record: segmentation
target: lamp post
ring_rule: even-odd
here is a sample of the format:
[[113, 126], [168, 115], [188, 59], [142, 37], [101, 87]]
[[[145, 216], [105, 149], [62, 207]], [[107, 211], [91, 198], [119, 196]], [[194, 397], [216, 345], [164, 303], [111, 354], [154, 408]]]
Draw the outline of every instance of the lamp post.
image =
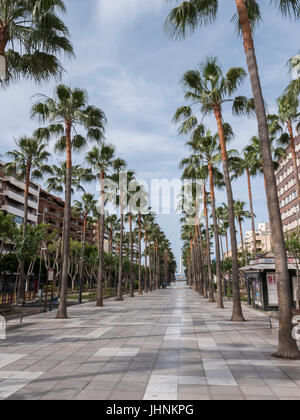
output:
[[[38, 281], [37, 290], [39, 293], [40, 287], [41, 276], [42, 260], [42, 252], [44, 249], [45, 248], [41, 248], [40, 259], [39, 268]], [[45, 215], [43, 210], [43, 213], [37, 213], [37, 216], [42, 216], [42, 223], [44, 224], [45, 219]]]
[[80, 271], [79, 286], [79, 292], [78, 303], [81, 304], [82, 304], [82, 300], [83, 282], [83, 230], [79, 231], [77, 231], [78, 235], [80, 232], [81, 236], [81, 241], [82, 247], [80, 259], [80, 266], [79, 273]]

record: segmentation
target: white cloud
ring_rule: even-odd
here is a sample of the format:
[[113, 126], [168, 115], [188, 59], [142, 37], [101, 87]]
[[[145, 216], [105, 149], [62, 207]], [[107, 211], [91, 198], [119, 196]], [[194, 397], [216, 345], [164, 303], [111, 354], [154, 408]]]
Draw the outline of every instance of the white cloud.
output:
[[125, 24], [133, 21], [140, 15], [146, 13], [157, 12], [161, 8], [163, 4], [162, 0], [99, 0], [99, 11], [100, 19], [104, 24], [111, 25], [112, 23]]

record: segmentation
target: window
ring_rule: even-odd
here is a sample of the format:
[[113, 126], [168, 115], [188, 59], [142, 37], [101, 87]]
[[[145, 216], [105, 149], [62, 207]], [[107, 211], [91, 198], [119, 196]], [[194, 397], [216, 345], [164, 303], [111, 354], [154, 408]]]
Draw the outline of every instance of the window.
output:
[[22, 225], [23, 223], [23, 218], [16, 216], [14, 219], [15, 223], [19, 225]]

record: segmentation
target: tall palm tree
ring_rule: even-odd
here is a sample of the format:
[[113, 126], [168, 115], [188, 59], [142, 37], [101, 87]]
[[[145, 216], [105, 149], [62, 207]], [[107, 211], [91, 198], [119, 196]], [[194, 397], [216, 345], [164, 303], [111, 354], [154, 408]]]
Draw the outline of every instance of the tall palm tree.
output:
[[130, 297], [134, 297], [134, 246], [133, 223], [133, 214], [135, 210], [133, 201], [135, 194], [135, 189], [139, 186], [135, 178], [135, 172], [131, 171], [127, 173], [127, 182], [128, 186], [127, 190], [128, 206], [128, 212], [126, 216], [126, 220], [129, 225], [129, 237], [130, 259]]
[[[144, 239], [145, 247], [144, 245], [145, 266], [145, 273], [144, 286], [144, 290], [147, 294], [148, 293], [150, 288], [150, 274], [148, 270], [148, 244], [150, 237], [150, 228], [151, 228], [154, 221], [154, 217], [152, 213], [151, 212], [142, 215], [142, 226], [144, 235]], [[150, 253], [149, 255], [149, 260], [150, 258]]]
[[242, 68], [232, 68], [224, 75], [222, 69], [217, 63], [216, 58], [210, 58], [202, 65], [200, 70], [194, 70], [186, 72], [183, 77], [182, 82], [185, 88], [185, 99], [189, 104], [178, 109], [175, 114], [174, 121], [181, 124], [180, 129], [180, 133], [184, 134], [194, 128], [198, 123], [196, 116], [193, 113], [193, 108], [197, 106], [200, 110], [203, 116], [213, 113], [217, 124], [223, 168], [224, 178], [226, 189], [229, 213], [230, 231], [233, 262], [232, 274], [233, 280], [233, 302], [232, 321], [239, 322], [244, 321], [241, 304], [239, 285], [239, 275], [237, 255], [237, 245], [233, 204], [233, 196], [229, 168], [228, 156], [226, 142], [233, 134], [229, 125], [224, 123], [222, 113], [224, 104], [232, 102], [232, 111], [234, 115], [249, 114], [253, 109], [253, 101], [241, 96], [236, 97], [232, 99], [233, 94], [237, 91], [242, 82], [245, 80], [246, 74]]
[[124, 172], [127, 166], [126, 162], [122, 158], [117, 158], [113, 164], [113, 168], [115, 172], [112, 178], [117, 184], [118, 192], [118, 202], [117, 204], [120, 210], [120, 232], [119, 255], [119, 266], [118, 281], [116, 301], [122, 301], [123, 299], [122, 293], [123, 271], [123, 247], [124, 225], [124, 212], [127, 205], [127, 174]]
[[253, 205], [253, 197], [252, 192], [251, 177], [255, 177], [261, 170], [261, 162], [257, 158], [256, 153], [253, 153], [253, 149], [243, 150], [243, 158], [236, 158], [231, 160], [231, 165], [232, 179], [236, 179], [246, 173], [247, 179], [248, 190], [249, 202], [251, 217], [252, 235], [254, 248], [253, 249], [255, 257], [257, 254], [256, 232], [255, 223], [255, 217]]
[[[263, 158], [266, 181], [268, 185], [267, 194], [267, 200], [272, 233], [274, 244], [274, 251], [276, 270], [279, 285], [280, 315], [280, 324], [277, 357], [299, 358], [300, 354], [296, 344], [292, 337], [291, 331], [292, 327], [291, 294], [284, 236], [279, 204], [277, 193], [277, 188], [271, 151], [270, 146], [266, 112], [260, 79], [253, 37], [253, 29], [261, 19], [260, 6], [256, 0], [234, 0], [237, 12], [235, 18], [239, 31], [242, 35], [253, 94], [258, 124], [260, 144]], [[174, 37], [185, 37], [188, 30], [193, 33], [199, 26], [214, 22], [217, 17], [219, 0], [185, 0], [177, 7], [172, 10], [165, 23], [166, 30]], [[299, 16], [300, 0], [277, 0], [272, 1], [284, 16]]]
[[[116, 214], [113, 214], [106, 216], [106, 227], [108, 234], [108, 252], [112, 257], [114, 253], [113, 245], [114, 241], [114, 234], [118, 229], [118, 218]], [[110, 262], [109, 269], [109, 284], [113, 283], [112, 282], [112, 265]], [[99, 239], [98, 241], [100, 245], [100, 231], [99, 232], [98, 237]], [[98, 214], [97, 215], [97, 219], [99, 219]]]
[[[5, 164], [4, 169], [7, 175], [12, 175], [21, 181], [25, 181], [24, 198], [23, 236], [24, 240], [27, 231], [28, 219], [28, 203], [29, 197], [30, 179], [41, 179], [45, 173], [52, 173], [51, 167], [45, 164], [51, 154], [46, 149], [46, 145], [37, 135], [36, 131], [31, 138], [27, 137], [23, 137], [16, 141], [16, 149], [7, 153], [6, 156], [11, 159], [11, 162]], [[19, 267], [19, 278], [18, 299], [18, 303], [22, 303], [24, 299], [24, 282], [25, 276], [24, 269], [25, 261], [21, 259]]]
[[239, 200], [234, 202], [234, 206], [235, 216], [239, 225], [240, 235], [242, 250], [242, 252], [245, 256], [246, 258], [246, 255], [244, 251], [244, 244], [242, 226], [242, 222], [246, 219], [250, 219], [251, 217], [251, 215], [249, 211], [245, 210], [246, 203], [242, 201]]
[[74, 203], [74, 209], [78, 215], [83, 215], [82, 243], [80, 263], [79, 272], [79, 280], [80, 284], [79, 293], [79, 303], [82, 304], [82, 295], [84, 280], [84, 258], [86, 246], [88, 219], [90, 215], [94, 210], [97, 202], [94, 198], [93, 194], [87, 193], [85, 192], [82, 197], [80, 201], [76, 200]]
[[104, 265], [104, 251], [105, 217], [105, 206], [106, 202], [105, 193], [105, 177], [109, 175], [113, 168], [115, 153], [115, 148], [111, 145], [103, 144], [101, 148], [95, 147], [86, 155], [86, 163], [92, 170], [95, 179], [99, 180], [100, 184], [100, 204], [98, 208], [98, 212], [100, 221], [99, 254], [98, 280], [97, 283], [97, 307], [103, 307], [103, 287]]
[[[196, 153], [182, 160], [180, 164], [180, 168], [183, 169], [182, 180], [191, 180], [191, 184], [183, 188], [184, 190], [180, 204], [184, 214], [185, 212], [185, 207], [190, 208], [194, 217], [188, 217], [192, 220], [188, 222], [193, 223], [195, 248], [196, 260], [196, 265], [193, 274], [195, 282], [195, 290], [199, 292], [200, 295], [206, 295], [206, 275], [204, 267], [204, 263], [203, 242], [201, 233], [199, 229], [201, 225], [199, 218], [199, 211], [201, 195], [201, 181], [203, 178], [201, 164], [201, 157]], [[191, 252], [192, 259], [195, 255]], [[212, 300], [213, 302], [213, 296], [210, 296]]]
[[[63, 248], [63, 264], [62, 275], [61, 296], [57, 316], [58, 319], [67, 319], [67, 298], [68, 266], [70, 251], [70, 231], [71, 209], [72, 162], [72, 150], [80, 150], [87, 144], [87, 140], [92, 140], [101, 143], [104, 137], [104, 127], [106, 120], [105, 114], [101, 109], [88, 105], [88, 96], [86, 91], [77, 88], [73, 90], [65, 85], [58, 85], [55, 90], [53, 99], [40, 94], [41, 101], [35, 104], [32, 108], [32, 117], [39, 117], [43, 122], [50, 122], [49, 131], [57, 136], [61, 136], [56, 143], [57, 150], [61, 151], [66, 150], [66, 181], [65, 198], [64, 221]], [[78, 126], [83, 128], [86, 133], [86, 138], [76, 132]]]
[[64, 53], [73, 56], [73, 48], [70, 42], [68, 29], [62, 20], [60, 19], [59, 14], [66, 11], [63, 0], [49, 0], [45, 1], [35, 0], [0, 0], [0, 60], [4, 65], [4, 75], [3, 82], [7, 84], [22, 77], [26, 79], [32, 79], [37, 82], [47, 80], [52, 76], [60, 78], [63, 68], [56, 55]]
[[[228, 249], [229, 251], [228, 242], [228, 231], [229, 227], [228, 214], [228, 208], [227, 206], [224, 202], [222, 206], [217, 207], [216, 212], [218, 221], [218, 225], [221, 233], [220, 232], [221, 237], [225, 237], [226, 242], [226, 246], [227, 256], [228, 254]], [[221, 242], [222, 244], [222, 240], [221, 238]]]
[[209, 179], [210, 189], [210, 196], [214, 226], [215, 251], [216, 261], [216, 271], [218, 291], [217, 300], [218, 308], [224, 308], [222, 298], [222, 277], [221, 268], [220, 247], [218, 227], [215, 199], [215, 184], [223, 184], [223, 175], [219, 172], [218, 168], [221, 158], [218, 141], [218, 135], [213, 136], [210, 131], [207, 131], [203, 125], [199, 125], [193, 133], [191, 141], [186, 144], [191, 147], [194, 153], [198, 155], [201, 161], [201, 167], [203, 172], [204, 170]]

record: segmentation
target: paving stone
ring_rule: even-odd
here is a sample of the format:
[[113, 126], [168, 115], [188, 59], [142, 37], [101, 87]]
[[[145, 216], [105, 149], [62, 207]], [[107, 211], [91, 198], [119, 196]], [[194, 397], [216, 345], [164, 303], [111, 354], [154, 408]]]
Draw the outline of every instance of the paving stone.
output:
[[189, 289], [177, 285], [165, 291], [160, 290], [120, 302], [109, 299], [101, 310], [91, 303], [69, 308], [69, 320], [56, 320], [54, 312], [26, 318], [22, 328], [8, 328], [8, 339], [0, 346], [0, 399], [32, 400], [156, 400], [160, 401], [181, 400], [219, 400], [300, 399], [300, 362], [277, 360], [269, 356], [276, 351], [277, 329], [269, 329], [268, 316], [247, 306], [243, 307], [248, 322], [243, 324], [229, 322], [231, 315], [231, 303], [225, 300], [225, 311], [220, 311]]

